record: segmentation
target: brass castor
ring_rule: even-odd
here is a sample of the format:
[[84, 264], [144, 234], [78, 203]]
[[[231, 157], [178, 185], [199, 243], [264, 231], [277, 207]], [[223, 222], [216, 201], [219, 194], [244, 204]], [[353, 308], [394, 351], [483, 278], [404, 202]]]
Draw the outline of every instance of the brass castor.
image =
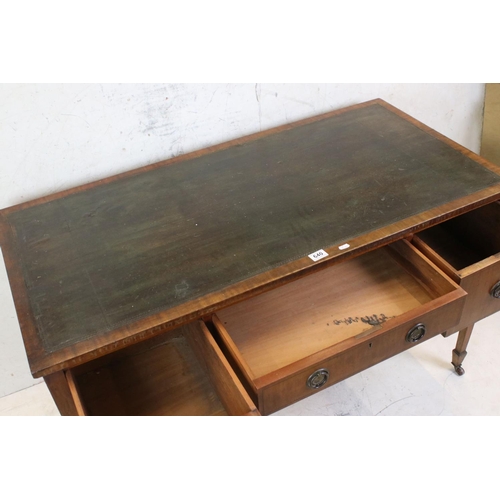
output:
[[455, 370], [458, 375], [460, 376], [464, 375], [465, 371], [461, 364], [457, 366], [455, 366]]

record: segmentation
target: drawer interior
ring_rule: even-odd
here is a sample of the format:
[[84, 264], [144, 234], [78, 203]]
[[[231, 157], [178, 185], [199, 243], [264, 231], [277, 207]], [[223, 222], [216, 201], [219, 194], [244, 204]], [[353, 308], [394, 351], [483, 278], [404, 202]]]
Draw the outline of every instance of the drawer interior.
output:
[[500, 252], [500, 203], [493, 203], [465, 214], [418, 233], [417, 237], [432, 249], [457, 271], [463, 270], [467, 267], [494, 255]]
[[234, 347], [251, 378], [256, 379], [329, 347], [354, 337], [363, 337], [394, 319], [456, 289], [450, 280], [437, 271], [433, 265], [405, 241], [401, 241], [389, 247], [376, 250], [334, 266], [218, 312], [215, 320]]
[[195, 323], [113, 354], [94, 362], [92, 367], [85, 367], [71, 371], [71, 381], [75, 384], [85, 415], [139, 415], [208, 416], [251, 413], [255, 408], [227, 363], [204, 325]]

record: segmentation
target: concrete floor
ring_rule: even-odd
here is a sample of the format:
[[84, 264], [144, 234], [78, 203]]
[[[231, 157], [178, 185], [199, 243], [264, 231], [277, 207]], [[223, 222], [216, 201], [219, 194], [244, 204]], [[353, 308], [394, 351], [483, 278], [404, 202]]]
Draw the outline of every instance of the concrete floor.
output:
[[[476, 324], [468, 349], [469, 354], [464, 362], [465, 375], [461, 377], [456, 375], [450, 363], [452, 350], [456, 341], [456, 335], [446, 338], [438, 336], [399, 355], [276, 413], [275, 416], [311, 416], [316, 415], [349, 416], [365, 415], [370, 416], [434, 416], [471, 415], [475, 416], [500, 415], [500, 365], [497, 359], [500, 348], [500, 312]], [[0, 398], [0, 416], [13, 415], [59, 415], [48, 390], [43, 382], [28, 388]]]

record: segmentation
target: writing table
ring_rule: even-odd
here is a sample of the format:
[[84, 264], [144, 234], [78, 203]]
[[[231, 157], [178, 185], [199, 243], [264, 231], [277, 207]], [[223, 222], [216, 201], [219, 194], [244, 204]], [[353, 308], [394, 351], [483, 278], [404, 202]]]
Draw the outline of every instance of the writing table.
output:
[[447, 336], [460, 330], [452, 361], [459, 375], [474, 322], [500, 309], [500, 169], [383, 101], [376, 100], [290, 124], [41, 198], [0, 211], [0, 240], [32, 375], [44, 378], [62, 414], [269, 414], [440, 333]]

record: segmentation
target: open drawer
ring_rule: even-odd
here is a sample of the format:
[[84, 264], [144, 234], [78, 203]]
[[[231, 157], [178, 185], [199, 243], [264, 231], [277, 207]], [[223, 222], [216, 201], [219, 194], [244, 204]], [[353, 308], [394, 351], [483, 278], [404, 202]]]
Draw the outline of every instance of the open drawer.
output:
[[68, 383], [79, 414], [86, 415], [209, 415], [258, 415], [256, 408], [203, 323], [195, 322], [168, 333], [125, 349], [66, 372]]
[[319, 389], [333, 384], [455, 326], [459, 321], [466, 295], [464, 291], [408, 242], [403, 240], [339, 264], [266, 293], [219, 311], [213, 318], [224, 352], [246, 380], [246, 386], [262, 414], [269, 414], [310, 395]]
[[417, 248], [455, 280], [468, 294], [461, 321], [456, 330], [461, 330], [490, 315], [500, 310], [500, 203], [493, 203], [443, 223], [417, 234], [413, 237], [412, 242]]

